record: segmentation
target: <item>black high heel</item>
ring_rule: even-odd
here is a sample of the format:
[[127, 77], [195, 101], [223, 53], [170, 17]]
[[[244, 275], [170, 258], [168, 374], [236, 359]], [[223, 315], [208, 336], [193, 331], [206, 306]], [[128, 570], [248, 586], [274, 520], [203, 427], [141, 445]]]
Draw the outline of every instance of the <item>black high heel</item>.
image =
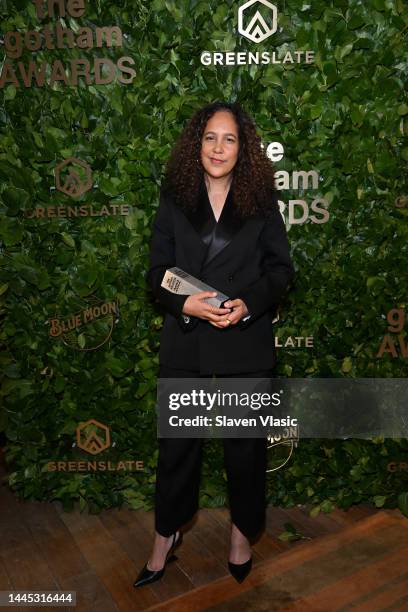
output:
[[166, 564], [173, 561], [177, 560], [177, 556], [173, 554], [176, 547], [178, 547], [182, 542], [182, 534], [183, 533], [179, 532], [179, 537], [176, 542], [177, 531], [173, 536], [173, 541], [171, 546], [166, 556], [163, 568], [159, 570], [151, 570], [147, 568], [147, 562], [142, 569], [133, 585], [135, 587], [141, 587], [159, 580], [163, 577], [165, 570]]
[[242, 564], [235, 564], [231, 562], [228, 562], [228, 565], [230, 573], [235, 579], [238, 583], [242, 583], [247, 576], [250, 572], [252, 567], [252, 555], [249, 560], [248, 560]]

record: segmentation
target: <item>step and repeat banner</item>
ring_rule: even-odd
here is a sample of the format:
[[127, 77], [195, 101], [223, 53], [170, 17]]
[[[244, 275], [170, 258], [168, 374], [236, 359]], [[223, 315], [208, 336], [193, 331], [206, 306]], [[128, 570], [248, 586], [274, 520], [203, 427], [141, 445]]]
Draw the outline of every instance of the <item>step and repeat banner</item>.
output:
[[[297, 275], [274, 329], [279, 361], [277, 374], [286, 378], [406, 378], [408, 362], [408, 195], [407, 4], [401, 0], [351, 0], [313, 1], [117, 0], [110, 2], [79, 0], [1, 0], [0, 131], [1, 343], [1, 418], [10, 485], [21, 497], [62, 500], [67, 509], [77, 502], [93, 511], [127, 502], [134, 508], [151, 507], [157, 457], [155, 401], [159, 335], [164, 317], [147, 292], [145, 278], [150, 235], [164, 166], [175, 140], [191, 115], [204, 104], [216, 100], [239, 101], [255, 120], [268, 155], [275, 165], [279, 204], [288, 232]], [[301, 440], [286, 462], [283, 441], [271, 447], [271, 471], [268, 499], [276, 504], [310, 503], [316, 512], [367, 500], [381, 506], [407, 505], [407, 439]], [[221, 447], [215, 442], [206, 448], [201, 497], [202, 505], [220, 505], [226, 500]]]

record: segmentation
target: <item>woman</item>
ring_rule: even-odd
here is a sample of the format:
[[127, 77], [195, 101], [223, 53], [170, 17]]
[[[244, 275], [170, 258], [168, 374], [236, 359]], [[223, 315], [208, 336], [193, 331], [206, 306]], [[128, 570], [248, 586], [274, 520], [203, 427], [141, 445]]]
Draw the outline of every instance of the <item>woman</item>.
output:
[[[293, 271], [285, 229], [277, 202], [272, 164], [263, 150], [253, 122], [238, 104], [215, 102], [197, 111], [182, 134], [169, 159], [153, 232], [148, 280], [155, 295], [166, 310], [159, 357], [161, 378], [184, 378], [216, 375], [238, 377], [270, 377], [276, 361], [272, 318], [293, 276]], [[192, 518], [198, 507], [199, 480], [202, 439], [172, 439], [160, 438], [156, 485], [155, 538], [152, 554], [134, 584], [143, 586], [161, 578], [167, 561], [174, 559], [173, 550], [182, 542], [180, 528]], [[252, 562], [250, 541], [262, 528], [265, 517], [266, 439], [223, 439], [232, 525], [229, 570], [240, 583], [250, 571]], [[192, 296], [175, 295], [162, 288], [161, 283], [166, 270], [175, 265], [231, 297], [222, 309], [211, 306], [204, 300], [216, 294], [205, 291]]]

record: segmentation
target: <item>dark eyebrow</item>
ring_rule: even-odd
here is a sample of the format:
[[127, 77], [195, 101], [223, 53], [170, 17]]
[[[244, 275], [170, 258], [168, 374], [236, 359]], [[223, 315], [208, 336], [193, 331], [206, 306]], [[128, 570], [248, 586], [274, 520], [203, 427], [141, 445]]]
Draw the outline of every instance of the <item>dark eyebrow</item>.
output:
[[[227, 133], [224, 135], [229, 136], [231, 136], [235, 138], [237, 138], [237, 136], [235, 134], [231, 133]], [[215, 132], [210, 130], [210, 131], [205, 132], [205, 135], [210, 134], [215, 134]]]

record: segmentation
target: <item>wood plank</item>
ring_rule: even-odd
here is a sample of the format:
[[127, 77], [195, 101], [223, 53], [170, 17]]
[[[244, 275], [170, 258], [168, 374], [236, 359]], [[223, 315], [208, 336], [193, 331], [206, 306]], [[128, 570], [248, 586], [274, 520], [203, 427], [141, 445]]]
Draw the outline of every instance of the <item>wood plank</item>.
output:
[[0, 504], [0, 537], [1, 545], [0, 558], [14, 589], [25, 589], [54, 590], [58, 589], [58, 585], [44, 557], [41, 549], [37, 546], [29, 529], [24, 520], [24, 511], [30, 503], [19, 499], [6, 483], [1, 487]]
[[61, 512], [60, 516], [73, 536], [88, 563], [93, 567], [95, 572], [99, 577], [111, 595], [120, 610], [141, 610], [159, 601], [149, 587], [137, 590], [132, 586], [139, 569], [120, 546], [115, 542], [98, 517], [89, 514], [69, 513]]
[[[335, 531], [337, 530], [337, 527], [344, 528], [350, 525], [350, 519], [346, 517], [346, 512], [340, 509], [336, 508], [331, 512], [327, 513], [321, 512], [315, 517], [310, 517], [310, 511], [305, 508], [307, 507], [301, 506], [299, 509], [303, 516], [305, 516], [316, 524], [322, 526], [328, 534], [330, 530]], [[360, 519], [356, 519], [351, 522], [354, 523]]]
[[13, 586], [10, 578], [6, 570], [6, 568], [2, 559], [0, 557], [0, 590], [13, 590]]
[[287, 513], [283, 509], [269, 505], [266, 512], [266, 533], [275, 540], [277, 546], [279, 546], [282, 552], [295, 548], [304, 542], [301, 540], [291, 542], [279, 540], [278, 537], [285, 529], [284, 524], [289, 522]]
[[41, 551], [58, 583], [65, 580], [90, 570], [89, 565], [86, 561], [72, 536], [57, 511], [57, 507], [62, 511], [61, 504], [56, 503], [52, 504], [34, 501], [22, 506], [22, 518], [37, 546]]
[[[371, 595], [366, 602], [360, 604], [356, 603], [353, 606], [353, 612], [371, 612], [377, 610], [387, 610], [396, 605], [396, 609], [402, 610], [407, 608], [400, 606], [405, 598], [408, 598], [408, 573], [404, 573], [397, 581], [392, 581], [385, 585], [381, 580], [382, 588], [371, 592]], [[406, 565], [406, 561], [408, 557], [408, 551], [406, 551], [405, 558], [400, 560], [401, 566]]]
[[11, 551], [22, 543], [31, 539], [31, 534], [23, 519], [23, 507], [28, 502], [20, 501], [7, 485], [2, 485], [0, 489], [0, 530], [1, 552], [5, 553], [10, 550]]
[[[61, 520], [53, 503], [19, 500], [8, 487], [2, 490], [1, 506], [2, 554], [1, 568], [6, 563], [11, 566], [10, 571], [17, 573], [19, 586], [13, 585], [17, 588], [76, 590], [79, 607], [84, 593], [85, 601], [90, 602], [87, 593], [91, 589], [102, 594], [96, 601], [99, 605], [110, 599], [110, 610], [118, 609], [98, 578], [90, 569], [65, 524]], [[28, 575], [24, 576], [23, 567], [28, 566]], [[81, 582], [80, 575], [86, 575], [86, 581]], [[83, 592], [78, 589], [78, 579]]]
[[380, 608], [372, 608], [370, 595], [380, 587], [388, 584], [395, 576], [397, 564], [401, 566], [408, 557], [408, 548], [404, 547], [388, 554], [380, 560], [372, 563], [357, 571], [353, 571], [350, 575], [345, 576], [317, 592], [298, 599], [292, 605], [282, 608], [282, 612], [315, 612], [319, 610], [328, 610], [335, 605], [337, 610], [347, 607], [352, 607], [353, 611], [357, 612], [356, 605], [359, 599], [367, 598], [371, 610]]
[[151, 537], [154, 533], [155, 529], [155, 517], [154, 510], [148, 511], [139, 510], [137, 511], [123, 509], [123, 516], [126, 521], [128, 525], [137, 524]]
[[81, 574], [63, 580], [61, 587], [62, 590], [72, 590], [76, 592], [76, 596], [77, 606], [72, 609], [76, 612], [87, 612], [91, 610], [106, 612], [117, 612], [119, 609], [108, 590], [100, 579], [92, 569]]
[[58, 584], [51, 572], [49, 567], [42, 555], [33, 541], [31, 537], [25, 542], [21, 543], [12, 550], [1, 551], [0, 556], [12, 583], [14, 589], [51, 590], [58, 590]]
[[313, 539], [330, 533], [334, 533], [341, 530], [342, 526], [328, 515], [320, 513], [315, 517], [311, 517], [307, 511], [304, 508], [294, 507], [289, 509], [282, 509], [283, 513], [287, 515], [287, 521], [293, 524], [301, 534], [308, 538]]
[[[350, 519], [348, 515], [346, 510], [339, 508], [335, 507], [327, 516], [328, 516], [337, 523], [343, 527], [344, 527], [350, 524]], [[357, 521], [355, 520], [351, 521], [353, 522], [353, 523]], [[377, 510], [377, 509], [373, 512], [374, 514]]]
[[392, 516], [399, 518], [406, 518], [405, 516], [399, 508], [393, 508], [391, 509], [383, 509], [383, 511], [391, 515]]
[[360, 504], [352, 506], [344, 511], [344, 516], [346, 520], [349, 520], [350, 524], [354, 523], [356, 521], [364, 519], [376, 513], [377, 509], [373, 506], [369, 504]]
[[[355, 523], [356, 521], [364, 519], [378, 512], [378, 509], [371, 504], [367, 503], [363, 503], [356, 505], [354, 505], [347, 509], [334, 508], [332, 512], [327, 513], [321, 512], [315, 518], [321, 518], [325, 517], [337, 523], [342, 526], [346, 526]], [[312, 506], [307, 504], [299, 506], [302, 512], [309, 516]]]

